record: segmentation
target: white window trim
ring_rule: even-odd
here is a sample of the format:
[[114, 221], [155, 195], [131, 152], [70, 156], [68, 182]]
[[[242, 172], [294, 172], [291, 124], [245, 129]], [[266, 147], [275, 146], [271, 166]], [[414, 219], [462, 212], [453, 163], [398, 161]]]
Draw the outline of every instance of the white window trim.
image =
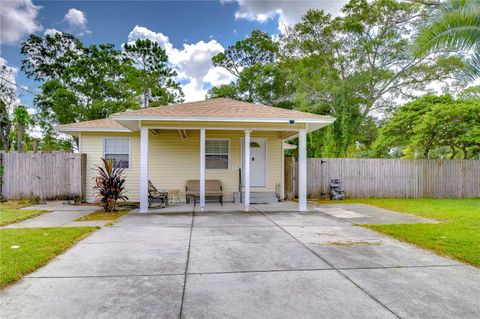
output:
[[[228, 157], [227, 168], [206, 168], [206, 170], [213, 171], [222, 171], [229, 170], [231, 165], [231, 143], [230, 138], [206, 138], [205, 141], [214, 140], [227, 141], [228, 143]], [[213, 154], [208, 154], [206, 150], [205, 151], [205, 163], [206, 161], [206, 157], [207, 155], [211, 155]], [[220, 155], [226, 155], [224, 154], [217, 154]]]
[[108, 139], [128, 139], [128, 158], [129, 164], [128, 168], [124, 168], [124, 171], [130, 171], [132, 167], [132, 163], [131, 142], [131, 137], [104, 137], [103, 139], [103, 143], [102, 150], [103, 158], [105, 158], [105, 141]]

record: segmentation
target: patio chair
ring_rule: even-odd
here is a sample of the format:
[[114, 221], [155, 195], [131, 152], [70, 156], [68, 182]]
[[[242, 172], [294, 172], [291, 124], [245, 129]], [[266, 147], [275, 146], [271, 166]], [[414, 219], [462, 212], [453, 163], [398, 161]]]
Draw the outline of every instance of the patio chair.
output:
[[168, 207], [169, 200], [168, 199], [168, 192], [166, 192], [158, 191], [157, 189], [149, 179], [148, 184], [148, 199], [149, 207], [153, 207], [152, 204], [157, 204], [159, 205], [155, 207], [161, 207], [163, 206], [164, 208]]
[[[214, 198], [218, 199], [221, 205], [223, 206], [223, 191], [222, 184], [220, 180], [205, 180], [205, 198]], [[187, 204], [190, 203], [190, 199], [193, 198], [194, 202], [194, 206], [195, 206], [200, 197], [200, 180], [188, 180], [185, 187], [186, 195], [186, 200]]]

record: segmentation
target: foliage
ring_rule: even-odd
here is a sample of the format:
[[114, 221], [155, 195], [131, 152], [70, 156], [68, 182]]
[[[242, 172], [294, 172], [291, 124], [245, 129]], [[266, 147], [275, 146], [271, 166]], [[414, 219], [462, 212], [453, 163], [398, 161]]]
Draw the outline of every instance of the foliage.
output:
[[429, 52], [450, 49], [469, 56], [466, 60], [467, 67], [465, 75], [470, 81], [480, 77], [480, 1], [476, 0], [449, 0], [433, 8], [429, 23], [425, 27], [421, 29], [416, 40], [417, 48], [417, 55], [422, 55]]
[[16, 127], [14, 132], [12, 132], [13, 136], [16, 141], [16, 145], [15, 149], [19, 152], [24, 152], [25, 148], [27, 131], [30, 125], [33, 124], [33, 121], [25, 106], [19, 105], [14, 108], [13, 114], [13, 123]]
[[419, 154], [414, 157], [427, 158], [446, 156], [453, 158], [476, 158], [480, 152], [480, 99], [454, 99], [448, 95], [442, 96], [426, 96], [410, 102], [399, 108], [380, 130], [379, 136], [374, 145], [375, 156], [388, 156], [390, 150], [394, 147], [401, 147], [405, 149], [404, 155]]
[[12, 126], [11, 113], [13, 109], [16, 98], [16, 94], [14, 88], [10, 83], [5, 80], [12, 77], [12, 70], [4, 65], [0, 66], [0, 147], [6, 152], [10, 151], [11, 137], [11, 128]]
[[[2, 253], [2, 258], [0, 258], [0, 289], [16, 281], [25, 275], [32, 272], [63, 252], [70, 247], [97, 229], [93, 227], [60, 227], [58, 228], [35, 228], [13, 229], [0, 229], [0, 249]], [[19, 248], [11, 248], [17, 246]]]
[[224, 68], [236, 77], [236, 80], [229, 84], [213, 87], [206, 96], [210, 98], [217, 97], [224, 97], [251, 102], [260, 103], [287, 108], [293, 108], [290, 97], [293, 89], [284, 69], [278, 61], [277, 57], [279, 48], [279, 44], [273, 40], [269, 34], [255, 29], [248, 38], [238, 41], [223, 52], [218, 54], [212, 58], [213, 65]]
[[143, 107], [148, 107], [149, 102], [156, 101], [161, 105], [176, 103], [183, 101], [183, 93], [178, 82], [173, 81], [177, 74], [172, 68], [167, 65], [168, 59], [166, 52], [159, 44], [148, 39], [139, 39], [132, 43], [128, 43], [124, 45], [125, 55], [134, 62], [135, 67], [130, 68], [127, 77], [129, 84], [134, 90], [136, 94], [142, 96], [143, 103]]
[[[81, 121], [104, 118], [115, 112], [123, 111], [129, 108], [137, 108], [138, 106], [133, 100], [123, 77], [125, 71], [128, 65], [124, 60], [120, 52], [115, 50], [111, 44], [92, 45], [86, 48], [80, 44], [75, 48], [82, 51], [68, 51], [65, 56], [73, 56], [73, 61], [64, 69], [45, 74], [45, 81], [41, 87], [41, 93], [36, 96], [34, 102], [39, 109], [39, 124], [43, 127], [49, 127], [53, 123], [63, 124]], [[44, 72], [42, 68], [25, 71], [29, 74], [33, 74], [35, 78]], [[33, 55], [23, 62], [42, 58]], [[46, 35], [47, 40], [52, 36]], [[52, 77], [47, 76], [51, 73]], [[32, 40], [28, 39], [26, 43]]]
[[281, 57], [289, 71], [289, 76], [295, 88], [294, 100], [299, 109], [321, 114], [329, 114], [337, 117], [338, 122], [328, 128], [327, 141], [321, 145], [322, 149], [317, 152], [322, 156], [356, 156], [350, 153], [362, 144], [368, 149], [370, 141], [361, 141], [365, 126], [371, 135], [375, 136], [375, 130], [371, 132], [372, 115], [388, 111], [396, 105], [391, 97], [409, 99], [418, 91], [423, 91], [427, 85], [440, 79], [448, 79], [463, 65], [457, 58], [431, 55], [416, 57], [411, 52], [409, 41], [415, 35], [415, 25], [421, 22], [422, 10], [420, 6], [414, 3], [385, 0], [368, 1], [360, 0], [351, 0], [343, 9], [343, 16], [334, 18], [322, 11], [311, 10], [281, 38]]
[[85, 45], [78, 39], [71, 35], [64, 33], [58, 33], [42, 37], [32, 35], [22, 43], [21, 52], [26, 57], [22, 62], [22, 69], [29, 78], [42, 82], [41, 91], [34, 99], [34, 104], [39, 110], [37, 117], [38, 123], [46, 132], [51, 130], [53, 124], [63, 124], [105, 118], [111, 114], [129, 109], [135, 109], [139, 108], [140, 95], [145, 95], [147, 91], [150, 99], [159, 101], [163, 104], [180, 100], [182, 95], [179, 85], [173, 79], [176, 74], [167, 65], [167, 59], [164, 51], [155, 43], [144, 40], [140, 40], [131, 45], [126, 45], [126, 53], [116, 50], [112, 44]]
[[105, 212], [116, 212], [116, 205], [118, 200], [128, 200], [127, 196], [123, 195], [125, 179], [123, 174], [124, 170], [121, 166], [120, 162], [115, 163], [111, 160], [106, 160], [102, 158], [103, 167], [97, 166], [97, 171], [98, 175], [96, 179], [96, 201], [101, 204]]

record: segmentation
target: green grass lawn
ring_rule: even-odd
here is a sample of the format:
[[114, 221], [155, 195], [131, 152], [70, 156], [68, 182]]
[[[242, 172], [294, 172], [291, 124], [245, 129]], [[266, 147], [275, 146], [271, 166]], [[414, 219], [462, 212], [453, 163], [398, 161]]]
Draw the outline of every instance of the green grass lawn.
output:
[[416, 224], [384, 225], [360, 225], [368, 228], [434, 251], [440, 254], [452, 257], [480, 268], [480, 199], [347, 199], [345, 203], [363, 203], [399, 212], [407, 213], [440, 221], [440, 224]]
[[51, 259], [58, 255], [74, 244], [88, 235], [96, 229], [95, 227], [65, 227], [61, 228], [40, 228], [0, 229], [0, 287], [3, 287], [14, 282], [19, 279], [24, 275], [29, 273], [44, 265]]
[[97, 211], [87, 215], [81, 217], [75, 220], [78, 221], [91, 221], [102, 220], [111, 221], [115, 220], [119, 218], [128, 212], [130, 210], [120, 210], [116, 212], [109, 212]]
[[28, 210], [8, 209], [4, 209], [0, 208], [0, 226], [2, 226], [13, 223], [17, 222], [34, 217], [38, 216], [46, 212], [47, 211], [41, 210]]
[[28, 206], [33, 204], [27, 200], [24, 201], [9, 201], [4, 203], [0, 203], [0, 226], [2, 226], [38, 216], [46, 212], [45, 210], [21, 210], [20, 208]]

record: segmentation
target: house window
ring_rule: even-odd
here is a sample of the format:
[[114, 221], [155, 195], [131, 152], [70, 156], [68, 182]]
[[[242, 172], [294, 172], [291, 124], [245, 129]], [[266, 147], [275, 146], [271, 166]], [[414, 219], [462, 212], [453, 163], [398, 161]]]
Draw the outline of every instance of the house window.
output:
[[106, 138], [104, 141], [104, 158], [108, 160], [109, 159], [113, 160], [114, 166], [119, 162], [121, 168], [129, 168], [130, 146], [130, 142], [129, 138]]
[[228, 169], [229, 165], [229, 139], [206, 139], [206, 156], [205, 160], [206, 164], [205, 164], [207, 169]]

